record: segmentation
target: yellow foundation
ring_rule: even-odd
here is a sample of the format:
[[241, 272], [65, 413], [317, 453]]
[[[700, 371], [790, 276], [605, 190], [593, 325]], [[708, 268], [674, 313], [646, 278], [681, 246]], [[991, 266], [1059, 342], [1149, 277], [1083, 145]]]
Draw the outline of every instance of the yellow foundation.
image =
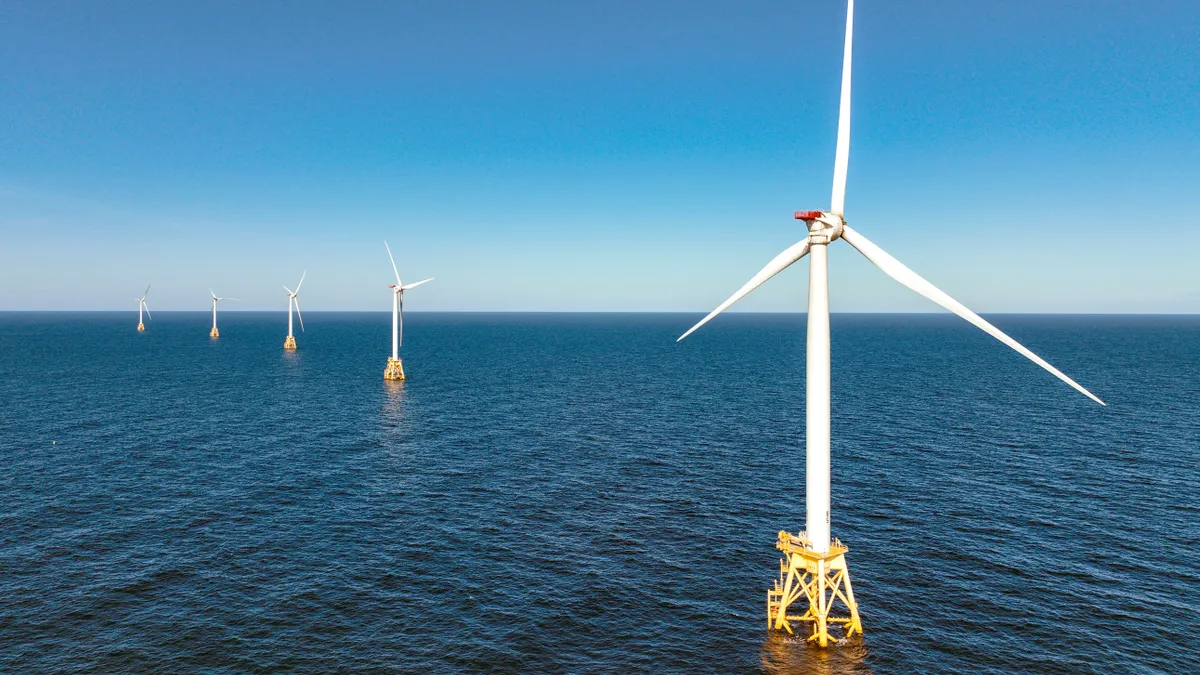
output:
[[284, 349], [287, 350], [293, 350], [297, 349], [295, 340], [293, 336], [290, 335], [285, 338]]
[[219, 337], [219, 333], [217, 328], [215, 326], [211, 329], [210, 333], [210, 337], [215, 338]]
[[137, 327], [137, 331], [142, 332], [146, 331], [145, 330], [144, 324], [140, 321]]
[[[780, 577], [767, 592], [767, 609], [768, 629], [784, 630], [793, 635], [792, 621], [811, 623], [809, 639], [826, 648], [832, 638], [836, 642], [839, 637], [829, 631], [831, 625], [841, 626], [842, 639], [863, 632], [844, 556], [848, 548], [835, 539], [826, 553], [818, 553], [811, 550], [803, 532], [795, 536], [780, 530], [776, 546], [786, 557], [780, 560]], [[788, 614], [789, 608], [803, 597], [809, 606], [804, 614]], [[850, 616], [832, 616], [836, 600]]]
[[384, 380], [404, 380], [406, 379], [401, 359], [394, 359], [389, 357], [387, 363], [384, 374]]

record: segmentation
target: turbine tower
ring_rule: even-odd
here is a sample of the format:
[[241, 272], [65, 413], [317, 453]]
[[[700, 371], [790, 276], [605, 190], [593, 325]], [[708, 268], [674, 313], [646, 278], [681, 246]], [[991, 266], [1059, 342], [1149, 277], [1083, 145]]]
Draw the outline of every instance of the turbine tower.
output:
[[392, 316], [393, 320], [392, 343], [392, 353], [387, 362], [384, 375], [384, 380], [402, 380], [406, 379], [401, 359], [399, 357], [399, 351], [402, 341], [402, 329], [403, 297], [405, 291], [432, 280], [433, 278], [426, 279], [406, 285], [402, 283], [386, 240], [385, 244], [396, 279], [395, 285], [388, 286], [393, 290], [393, 301]]
[[298, 303], [298, 294], [306, 274], [305, 270], [295, 292], [285, 286], [284, 287], [287, 292], [289, 300], [288, 315], [288, 334], [285, 340], [284, 347], [285, 350], [296, 350], [296, 343], [293, 334], [293, 328], [292, 311], [294, 306], [296, 315], [299, 319], [302, 331], [304, 330], [303, 322]]
[[[863, 632], [844, 557], [849, 548], [830, 535], [830, 350], [827, 247], [839, 239], [846, 241], [890, 277], [959, 316], [1020, 353], [1094, 401], [1104, 405], [1100, 399], [997, 328], [925, 280], [846, 224], [843, 215], [849, 148], [853, 0], [848, 0], [839, 120], [830, 210], [795, 212], [795, 218], [807, 224], [808, 236], [778, 255], [738, 291], [680, 337], [680, 341], [772, 277], [806, 255], [810, 256], [806, 366], [806, 530], [795, 535], [779, 531], [776, 547], [786, 555], [780, 563], [780, 577], [767, 594], [768, 628], [792, 632], [791, 621], [812, 622], [810, 638], [824, 648], [829, 642], [829, 623], [841, 624], [845, 637]], [[801, 615], [788, 613], [789, 606], [803, 596], [809, 601], [807, 611]], [[840, 600], [849, 612], [849, 617], [832, 617], [833, 601]]]
[[210, 288], [210, 293], [212, 296], [212, 310], [213, 324], [210, 333], [211, 338], [219, 338], [219, 332], [217, 326], [217, 306], [220, 300], [238, 300], [238, 298], [232, 298], [218, 297]]
[[145, 300], [146, 297], [150, 288], [149, 284], [142, 297], [138, 299], [139, 307], [139, 321], [136, 329], [140, 332], [144, 332], [145, 328], [142, 317], [143, 310], [148, 318], [152, 319], [151, 315]]

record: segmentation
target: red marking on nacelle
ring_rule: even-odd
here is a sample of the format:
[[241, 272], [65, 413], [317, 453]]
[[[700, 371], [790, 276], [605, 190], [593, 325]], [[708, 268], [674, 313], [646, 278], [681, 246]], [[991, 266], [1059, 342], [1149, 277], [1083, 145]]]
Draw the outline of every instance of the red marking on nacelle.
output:
[[821, 218], [823, 214], [819, 211], [796, 211], [794, 215], [795, 219], [807, 221], [815, 220]]

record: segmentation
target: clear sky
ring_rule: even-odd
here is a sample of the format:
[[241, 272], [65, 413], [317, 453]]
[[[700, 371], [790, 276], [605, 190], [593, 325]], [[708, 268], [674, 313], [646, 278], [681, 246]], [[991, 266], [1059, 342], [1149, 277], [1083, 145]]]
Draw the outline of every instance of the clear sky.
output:
[[[633, 1], [459, 2], [67, 2], [6, 0], [0, 4], [0, 309], [129, 309], [149, 282], [151, 309], [207, 309], [209, 290], [243, 299], [240, 309], [286, 308], [283, 288], [309, 271], [301, 297], [305, 310], [389, 309], [391, 274], [382, 241], [389, 240], [405, 280], [438, 277], [407, 297], [410, 310], [710, 310], [803, 232], [791, 211], [828, 208], [835, 139], [844, 0], [772, 2]], [[1200, 3], [1195, 0], [858, 0], [847, 221], [953, 296], [980, 312], [1200, 312]], [[941, 311], [888, 279], [843, 243], [830, 252], [833, 311]], [[808, 266], [802, 262], [735, 307], [754, 311], [803, 311]]]

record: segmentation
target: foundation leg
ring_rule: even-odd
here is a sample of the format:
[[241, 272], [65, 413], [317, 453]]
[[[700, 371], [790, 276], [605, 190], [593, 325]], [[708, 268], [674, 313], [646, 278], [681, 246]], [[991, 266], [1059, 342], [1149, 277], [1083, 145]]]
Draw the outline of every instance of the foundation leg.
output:
[[827, 584], [825, 561], [819, 560], [817, 566], [817, 582], [816, 586], [818, 603], [816, 619], [816, 626], [819, 647], [828, 647], [827, 621], [828, 609], [828, 605], [826, 597], [826, 582]]

